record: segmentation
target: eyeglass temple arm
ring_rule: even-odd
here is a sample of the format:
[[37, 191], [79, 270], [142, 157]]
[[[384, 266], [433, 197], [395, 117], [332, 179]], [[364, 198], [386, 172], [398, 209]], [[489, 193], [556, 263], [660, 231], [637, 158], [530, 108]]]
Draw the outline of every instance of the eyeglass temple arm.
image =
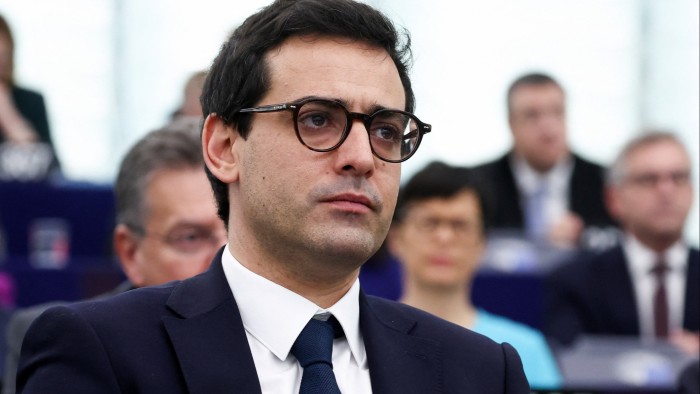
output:
[[[414, 129], [409, 133], [403, 136], [403, 139], [406, 140], [410, 139], [415, 138], [417, 133], [419, 133], [419, 129]], [[425, 124], [421, 126], [421, 130], [423, 134], [428, 133], [432, 130], [432, 126], [428, 124]]]
[[272, 112], [286, 110], [295, 108], [295, 106], [290, 104], [277, 104], [273, 105], [267, 105], [258, 107], [250, 108], [245, 108], [238, 111], [242, 113], [257, 112]]

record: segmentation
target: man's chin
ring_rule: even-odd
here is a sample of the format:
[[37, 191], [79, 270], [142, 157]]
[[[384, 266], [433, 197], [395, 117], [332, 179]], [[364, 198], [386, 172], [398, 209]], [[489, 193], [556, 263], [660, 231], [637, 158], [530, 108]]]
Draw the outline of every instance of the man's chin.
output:
[[335, 259], [342, 260], [347, 260], [350, 262], [355, 262], [362, 263], [374, 254], [381, 244], [377, 244], [373, 238], [363, 237], [362, 238], [358, 237], [354, 238], [348, 236], [328, 240], [321, 245], [323, 255], [331, 257], [332, 255]]
[[533, 160], [527, 161], [529, 165], [538, 171], [544, 172], [548, 171], [556, 165], [557, 161], [557, 157], [554, 156], [550, 157], [549, 156], [545, 157], [540, 156], [532, 159]]

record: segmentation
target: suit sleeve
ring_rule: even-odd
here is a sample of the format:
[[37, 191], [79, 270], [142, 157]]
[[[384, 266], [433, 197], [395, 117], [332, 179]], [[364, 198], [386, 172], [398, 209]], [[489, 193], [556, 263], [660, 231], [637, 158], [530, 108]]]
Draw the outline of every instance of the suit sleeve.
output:
[[17, 370], [17, 362], [19, 358], [21, 343], [24, 333], [21, 329], [18, 328], [19, 323], [15, 318], [11, 318], [7, 326], [6, 331], [7, 352], [5, 356], [5, 368], [2, 387], [3, 389], [3, 394], [13, 394], [15, 391], [15, 381]]
[[39, 317], [32, 325], [26, 335], [22, 347], [17, 376], [17, 393], [119, 393], [120, 390], [110, 362], [99, 337], [86, 319], [73, 309], [61, 306], [50, 309]]
[[581, 317], [582, 300], [577, 296], [576, 283], [568, 277], [572, 276], [568, 266], [554, 272], [547, 277], [545, 281], [544, 313], [543, 332], [547, 337], [556, 340], [559, 344], [567, 346], [571, 344], [585, 329]]
[[15, 382], [17, 371], [17, 366], [20, 354], [21, 346], [24, 336], [32, 320], [25, 318], [23, 312], [19, 312], [13, 316], [8, 323], [6, 331], [7, 351], [5, 359], [5, 368], [3, 382], [3, 394], [11, 394], [15, 393]]
[[504, 343], [500, 346], [502, 347], [505, 360], [505, 380], [504, 385], [506, 394], [526, 394], [530, 393], [530, 387], [525, 375], [521, 360], [516, 350], [509, 343]]

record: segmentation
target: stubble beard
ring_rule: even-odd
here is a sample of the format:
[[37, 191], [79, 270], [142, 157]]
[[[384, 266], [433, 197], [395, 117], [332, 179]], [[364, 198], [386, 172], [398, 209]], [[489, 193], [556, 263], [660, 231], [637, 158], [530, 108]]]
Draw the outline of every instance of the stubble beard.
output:
[[[340, 280], [356, 273], [357, 269], [378, 250], [388, 230], [390, 221], [382, 218], [380, 214], [374, 213], [378, 220], [347, 213], [321, 212], [319, 217], [312, 217], [315, 210], [297, 209], [288, 205], [283, 206], [257, 200], [249, 203], [258, 205], [253, 210], [256, 214], [248, 218], [254, 241], [263, 253], [263, 258], [270, 259], [264, 264], [272, 264], [286, 275], [315, 281]], [[301, 212], [295, 216], [284, 211]]]

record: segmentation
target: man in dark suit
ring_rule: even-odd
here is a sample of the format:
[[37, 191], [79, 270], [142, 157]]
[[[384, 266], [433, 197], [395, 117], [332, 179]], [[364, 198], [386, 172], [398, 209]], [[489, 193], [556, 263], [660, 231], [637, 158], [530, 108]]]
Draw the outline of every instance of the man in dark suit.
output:
[[[180, 128], [176, 125], [171, 125], [149, 133], [134, 144], [122, 160], [115, 184], [116, 218], [113, 241], [113, 249], [128, 280], [99, 298], [118, 294], [136, 287], [159, 285], [171, 281], [189, 278], [206, 270], [217, 251], [225, 242], [225, 232], [223, 224], [216, 214], [216, 209], [203, 168], [204, 164], [198, 126]], [[15, 379], [23, 339], [32, 322], [48, 308], [66, 303], [57, 301], [17, 310], [12, 315], [7, 328], [7, 354], [5, 358], [5, 369], [2, 389], [5, 394], [15, 394]], [[172, 193], [174, 187], [178, 192]]]
[[23, 393], [70, 392], [258, 393], [262, 392], [377, 393], [437, 392], [528, 393], [520, 359], [514, 349], [410, 307], [362, 294], [357, 277], [361, 264], [377, 250], [388, 232], [400, 182], [400, 162], [412, 156], [430, 126], [413, 115], [414, 98], [407, 72], [408, 42], [385, 16], [368, 5], [347, 0], [279, 0], [260, 10], [237, 28], [212, 64], [202, 95], [204, 121], [202, 137], [206, 166], [222, 218], [228, 229], [228, 244], [218, 253], [208, 271], [185, 281], [131, 291], [107, 300], [49, 310], [36, 321], [25, 339], [17, 385]]
[[571, 152], [567, 140], [565, 93], [560, 84], [549, 75], [535, 73], [522, 76], [512, 83], [507, 94], [508, 116], [514, 143], [510, 152], [496, 160], [476, 167], [475, 174], [485, 196], [487, 214], [493, 229], [502, 229], [523, 231], [531, 238], [550, 241], [556, 245], [571, 246], [577, 244], [585, 228], [605, 228], [613, 224], [603, 204], [603, 171], [601, 167]]
[[564, 344], [569, 344], [581, 334], [622, 335], [669, 339], [691, 354], [697, 355], [700, 348], [698, 339], [700, 306], [699, 280], [700, 276], [698, 250], [687, 245], [682, 238], [684, 224], [692, 203], [691, 164], [689, 157], [681, 142], [671, 134], [652, 131], [634, 139], [622, 151], [609, 170], [607, 198], [611, 211], [623, 226], [625, 235], [620, 245], [591, 258], [569, 263], [553, 273], [549, 279], [544, 329], [546, 334]]

